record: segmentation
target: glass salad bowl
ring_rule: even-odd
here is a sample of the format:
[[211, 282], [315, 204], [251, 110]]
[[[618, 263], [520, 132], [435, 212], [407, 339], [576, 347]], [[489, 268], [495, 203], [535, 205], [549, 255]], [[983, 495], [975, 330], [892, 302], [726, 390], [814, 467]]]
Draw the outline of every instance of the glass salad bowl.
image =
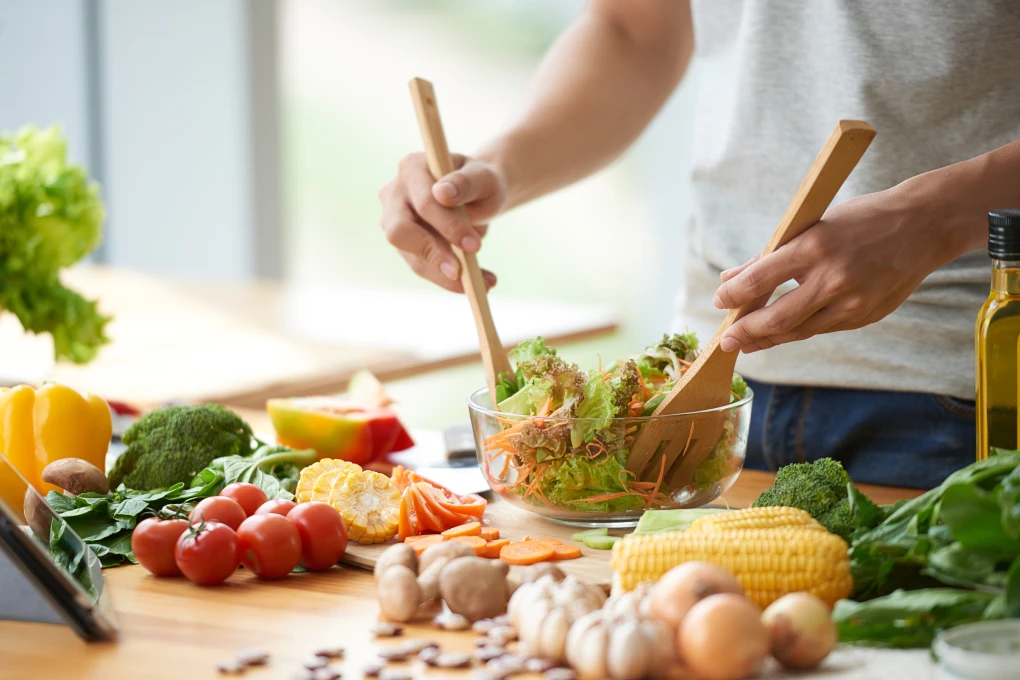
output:
[[[701, 507], [717, 498], [733, 484], [743, 467], [753, 395], [749, 388], [743, 398], [713, 410], [670, 415], [611, 418], [604, 422], [586, 418], [562, 418], [512, 414], [493, 410], [487, 389], [480, 389], [469, 395], [469, 410], [479, 466], [492, 490], [508, 502], [560, 523], [586, 527], [632, 527], [646, 509]], [[697, 436], [699, 422], [716, 421], [722, 414], [722, 433], [708, 454], [700, 462], [687, 455], [694, 447], [686, 446], [674, 460], [667, 460], [663, 445], [641, 471], [628, 469], [630, 448], [637, 434], [645, 427], [656, 433], [683, 433], [688, 445]]]

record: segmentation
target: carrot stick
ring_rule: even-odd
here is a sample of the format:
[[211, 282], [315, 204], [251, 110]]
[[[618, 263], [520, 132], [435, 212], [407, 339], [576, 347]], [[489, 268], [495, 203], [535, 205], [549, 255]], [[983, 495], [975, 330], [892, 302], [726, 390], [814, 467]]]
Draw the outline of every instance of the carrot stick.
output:
[[506, 544], [500, 551], [500, 559], [510, 564], [517, 565], [530, 565], [549, 560], [555, 553], [554, 545], [546, 542], [528, 540]]
[[552, 560], [555, 561], [575, 559], [582, 556], [582, 552], [579, 547], [571, 545], [561, 545], [556, 547]]
[[648, 496], [646, 503], [645, 510], [649, 510], [652, 506], [664, 478], [665, 471], [666, 458], [664, 454], [661, 459], [659, 475], [652, 491]]
[[461, 525], [441, 532], [441, 535], [450, 538], [470, 536], [481, 536], [481, 522], [473, 521]]
[[436, 544], [444, 541], [444, 537], [438, 534], [425, 534], [427, 535], [412, 536], [408, 537], [404, 542], [412, 547], [419, 556], [429, 547]]
[[487, 545], [487, 541], [479, 536], [459, 536], [447, 539], [452, 542], [464, 543], [473, 549], [478, 556], [484, 556], [483, 554]]
[[482, 554], [480, 555], [483, 557], [495, 559], [499, 558], [502, 548], [510, 543], [510, 539], [497, 539], [488, 541]]
[[545, 416], [549, 414], [551, 409], [552, 403], [553, 402], [552, 397], [548, 397], [547, 401], [537, 413], [538, 416]]
[[484, 527], [480, 527], [480, 536], [490, 542], [500, 539], [500, 532], [498, 528], [492, 527], [486, 527], [482, 526]]

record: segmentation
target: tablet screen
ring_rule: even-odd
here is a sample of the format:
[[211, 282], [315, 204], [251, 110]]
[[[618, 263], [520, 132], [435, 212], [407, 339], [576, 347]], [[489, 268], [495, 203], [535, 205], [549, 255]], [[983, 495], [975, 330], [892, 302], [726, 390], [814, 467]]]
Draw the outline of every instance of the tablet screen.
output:
[[101, 566], [96, 556], [62, 518], [54, 512], [45, 500], [0, 453], [0, 545], [9, 558], [75, 630], [88, 639], [108, 637], [114, 632], [112, 605], [104, 587]]

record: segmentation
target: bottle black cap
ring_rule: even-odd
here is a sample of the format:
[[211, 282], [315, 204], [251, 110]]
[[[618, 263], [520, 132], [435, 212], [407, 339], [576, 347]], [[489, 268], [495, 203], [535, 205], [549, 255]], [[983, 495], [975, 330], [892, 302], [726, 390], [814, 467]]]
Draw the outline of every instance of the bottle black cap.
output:
[[989, 240], [988, 249], [991, 258], [1001, 260], [1020, 260], [1020, 209], [1005, 209], [989, 212], [988, 217]]

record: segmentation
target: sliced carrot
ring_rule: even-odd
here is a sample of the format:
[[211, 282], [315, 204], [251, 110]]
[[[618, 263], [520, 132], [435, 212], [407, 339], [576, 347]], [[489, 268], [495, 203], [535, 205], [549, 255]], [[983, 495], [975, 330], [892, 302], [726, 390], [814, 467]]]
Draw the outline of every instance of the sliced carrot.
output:
[[551, 559], [555, 561], [576, 559], [582, 556], [582, 552], [579, 547], [571, 545], [560, 545], [555, 548], [553, 557]]
[[500, 539], [500, 533], [498, 528], [492, 527], [480, 527], [480, 536], [488, 541], [494, 541]]
[[443, 535], [449, 538], [469, 536], [481, 536], [482, 532], [482, 528], [480, 522], [468, 522], [468, 523], [448, 529], [442, 532]]
[[399, 505], [398, 522], [398, 540], [403, 541], [416, 533], [415, 527], [411, 517], [411, 512], [412, 502], [409, 492], [406, 491], [401, 494]]
[[444, 537], [438, 534], [426, 534], [415, 536], [409, 536], [404, 542], [409, 545], [415, 550], [416, 554], [421, 555], [425, 550], [431, 546], [444, 541]]
[[500, 559], [510, 564], [517, 565], [530, 565], [549, 560], [555, 552], [555, 546], [547, 542], [532, 540], [525, 540], [505, 545], [500, 552]]
[[491, 558], [499, 558], [502, 548], [510, 543], [510, 539], [495, 539], [487, 542], [484, 550], [481, 554], [482, 557]]
[[458, 536], [446, 539], [452, 542], [458, 542], [466, 544], [474, 550], [477, 555], [482, 556], [486, 548], [487, 542], [479, 536]]
[[409, 487], [412, 492], [413, 504], [413, 508], [419, 530], [440, 532], [449, 527], [442, 520], [435, 515], [420, 485], [416, 483]]
[[545, 542], [550, 544], [554, 546], [563, 545], [561, 540], [549, 537], [534, 537], [526, 536], [521, 540], [526, 541], [532, 541]]

